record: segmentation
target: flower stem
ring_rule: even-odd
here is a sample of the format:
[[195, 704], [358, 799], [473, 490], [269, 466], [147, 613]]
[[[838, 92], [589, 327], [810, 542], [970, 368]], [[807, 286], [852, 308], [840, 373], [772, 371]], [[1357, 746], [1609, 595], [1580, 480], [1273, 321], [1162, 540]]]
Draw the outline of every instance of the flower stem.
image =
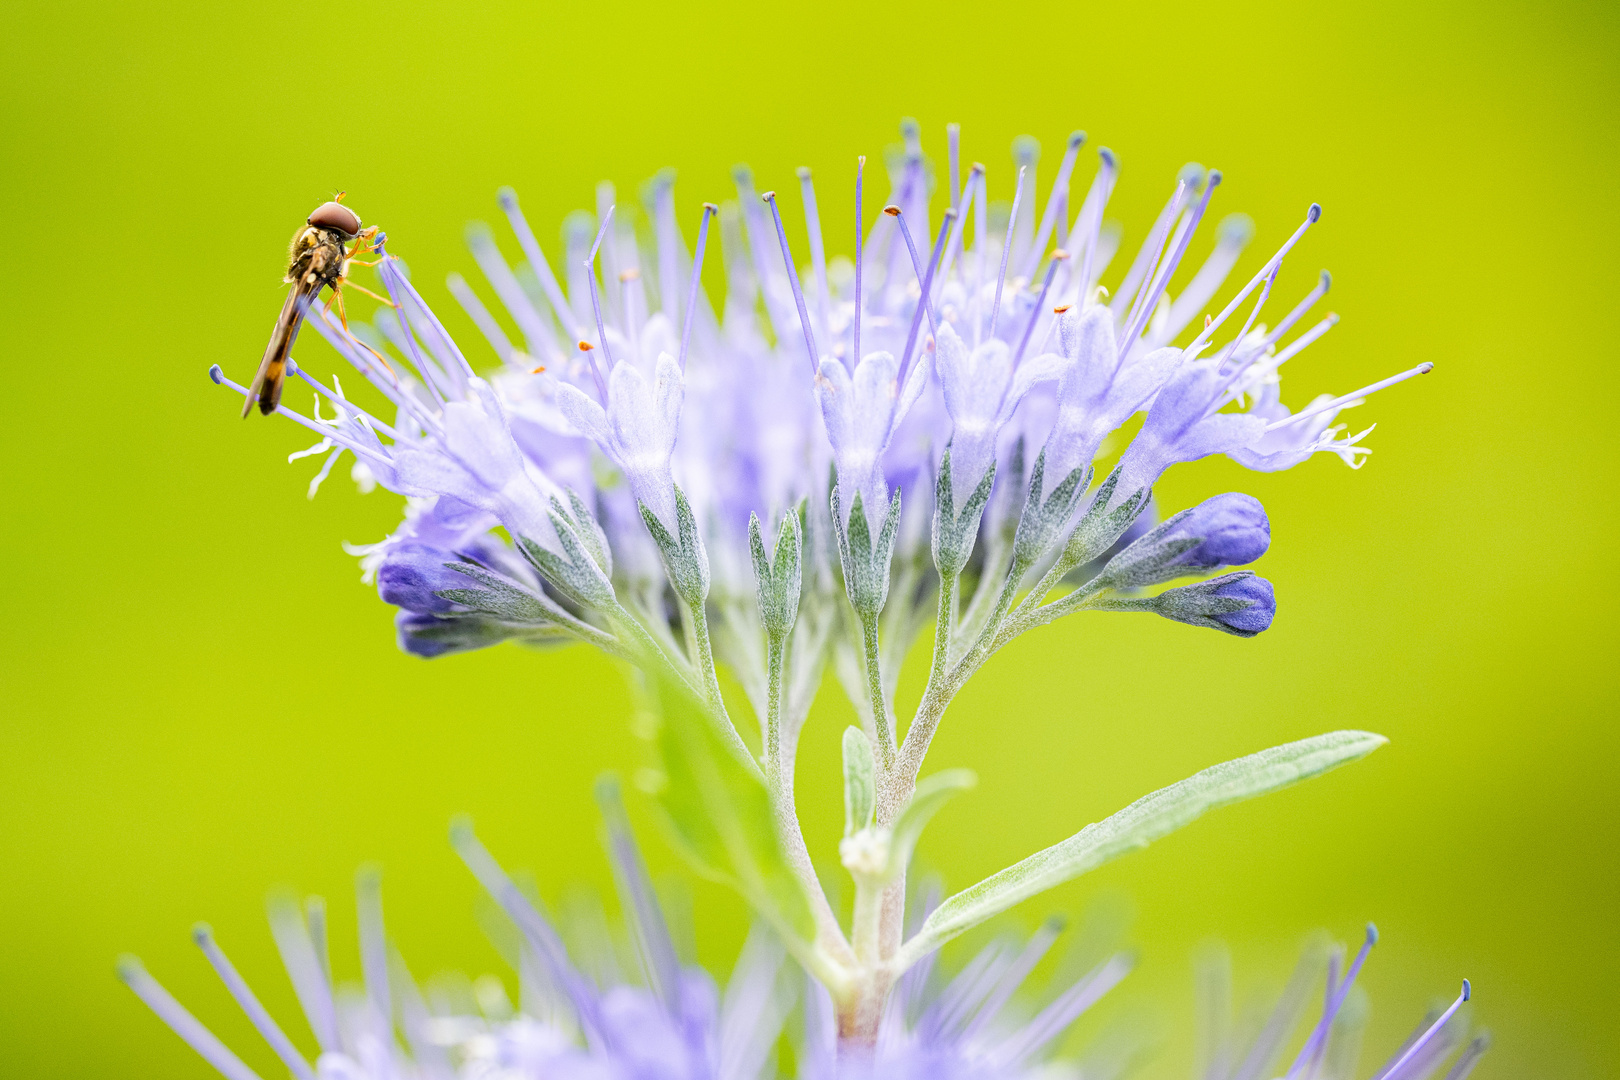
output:
[[880, 766], [885, 774], [893, 769], [896, 749], [896, 742], [893, 728], [885, 701], [881, 672], [877, 613], [861, 613], [860, 620], [865, 654], [868, 689], [872, 710]]

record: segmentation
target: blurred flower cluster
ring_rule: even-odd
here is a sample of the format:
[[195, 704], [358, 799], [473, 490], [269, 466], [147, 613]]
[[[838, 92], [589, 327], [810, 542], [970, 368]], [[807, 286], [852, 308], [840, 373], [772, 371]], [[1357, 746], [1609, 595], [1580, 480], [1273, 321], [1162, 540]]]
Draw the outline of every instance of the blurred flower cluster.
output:
[[[1139, 611], [1245, 638], [1268, 629], [1276, 612], [1272, 584], [1246, 569], [1269, 548], [1270, 522], [1256, 499], [1229, 492], [1159, 520], [1152, 489], [1170, 466], [1222, 453], [1254, 470], [1285, 470], [1325, 451], [1356, 467], [1368, 451], [1336, 418], [1371, 393], [1431, 369], [1427, 362], [1347, 394], [1323, 394], [1295, 413], [1281, 403], [1280, 369], [1335, 325], [1332, 314], [1298, 330], [1329, 287], [1325, 272], [1274, 325], [1260, 321], [1288, 255], [1321, 216], [1318, 206], [1218, 308], [1215, 303], [1254, 230], [1240, 215], [1202, 232], [1221, 174], [1189, 164], [1128, 260], [1107, 214], [1120, 163], [1103, 148], [1088, 183], [1075, 180], [1085, 135], [1071, 134], [1041, 202], [1036, 142], [1016, 141], [1008, 202], [991, 202], [985, 166], [963, 167], [954, 126], [939, 177], [910, 122], [887, 162], [887, 197], [869, 200], [865, 159], [856, 162], [853, 258], [828, 257], [810, 171], [797, 173], [808, 260], [795, 257], [779, 198], [738, 169], [736, 201], [703, 204], [690, 253], [678, 222], [672, 174], [654, 178], [634, 215], [603, 185], [595, 214], [566, 219], [560, 280], [510, 190], [499, 198], [523, 261], [514, 267], [482, 225], [467, 238], [498, 313], [459, 275], [447, 285], [495, 355], [476, 369], [379, 236], [377, 271], [391, 301], [368, 326], [310, 306], [307, 320], [389, 407], [370, 410], [292, 361], [286, 370], [315, 391], [314, 411], [275, 410], [320, 435], [321, 479], [347, 453], [357, 480], [407, 496], [405, 521], [385, 540], [355, 550], [396, 618], [402, 648], [428, 658], [514, 640], [532, 645], [588, 641], [641, 672], [660, 766], [643, 784], [695, 868], [738, 889], [773, 938], [821, 988], [842, 1061], [874, 1063], [910, 1029], [893, 1018], [925, 999], [915, 983], [941, 945], [1028, 898], [1181, 827], [1208, 810], [1275, 790], [1368, 754], [1385, 740], [1358, 730], [1317, 735], [1203, 770], [908, 918], [907, 868], [921, 832], [943, 803], [975, 782], [965, 768], [921, 775], [927, 749], [957, 692], [994, 654], [1021, 634], [1072, 612]], [[818, 878], [794, 805], [794, 758], [813, 697], [830, 670], [862, 721], [843, 732], [845, 828], [837, 855], [855, 885], [851, 912], [840, 919]], [[930, 667], [920, 700], [903, 725], [894, 700], [900, 661], [932, 624]], [[726, 279], [723, 305], [712, 303], [701, 274], [716, 223]], [[1015, 1071], [1048, 1039], [1027, 1034], [988, 1057]], [[684, 977], [668, 967], [648, 988], [684, 1024], [673, 996]], [[758, 738], [721, 691], [721, 667], [743, 688]], [[570, 990], [574, 1024], [593, 1043], [586, 999]], [[215, 365], [214, 381], [245, 393]], [[558, 958], [551, 977], [574, 987]]]
[[[320, 898], [273, 897], [269, 915], [275, 941], [319, 1053], [312, 1065], [255, 994], [205, 924], [192, 936], [232, 998], [296, 1080], [768, 1080], [779, 1075], [779, 1043], [787, 1041], [801, 1080], [1015, 1080], [1021, 1078], [1112, 1080], [1129, 1072], [1151, 1049], [1153, 1037], [1139, 1022], [1115, 1021], [1074, 1061], [1049, 1060], [1070, 1026], [1131, 971], [1132, 958], [1113, 949], [1107, 929], [1072, 947], [1043, 986], [1027, 985], [1065, 927], [1051, 919], [1026, 939], [1006, 934], [989, 942], [948, 978], [929, 960], [907, 972], [884, 1008], [876, 1044], [861, 1056], [840, 1051], [833, 1003], [825, 987], [791, 967], [776, 934], [756, 924], [724, 984], [683, 956], [628, 828], [616, 784], [598, 784], [624, 925], [615, 936], [600, 909], [560, 924], [535, 895], [512, 879], [462, 821], [451, 829], [454, 847], [500, 907], [502, 918], [487, 929], [520, 977], [516, 1007], [499, 979], [416, 981], [385, 931], [378, 874], [364, 869], [357, 877], [361, 984], [334, 982], [327, 952], [326, 910]], [[1258, 1080], [1273, 1075], [1325, 975], [1320, 1011], [1306, 1023], [1284, 1078], [1352, 1080], [1359, 1057], [1369, 1008], [1356, 979], [1378, 935], [1372, 926], [1347, 967], [1345, 949], [1321, 939], [1310, 943], [1288, 983], [1258, 1023], [1232, 1024], [1230, 960], [1213, 949], [1198, 964], [1203, 1080]], [[1467, 982], [1456, 1001], [1431, 1011], [1374, 1075], [1379, 1080], [1425, 1080], [1456, 1056], [1444, 1080], [1463, 1080], [1489, 1044], [1485, 1033], [1468, 1040]], [[228, 1080], [258, 1080], [258, 1075], [178, 1002], [133, 958], [124, 959], [119, 974], [134, 992]]]

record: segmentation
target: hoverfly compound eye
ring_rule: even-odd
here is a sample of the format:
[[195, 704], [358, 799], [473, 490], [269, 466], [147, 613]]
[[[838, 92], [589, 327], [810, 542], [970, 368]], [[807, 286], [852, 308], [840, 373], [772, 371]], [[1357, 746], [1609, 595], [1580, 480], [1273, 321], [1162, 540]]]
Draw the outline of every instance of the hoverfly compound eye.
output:
[[307, 223], [311, 226], [336, 230], [350, 237], [358, 235], [362, 227], [360, 220], [352, 211], [334, 200], [323, 204], [308, 216]]

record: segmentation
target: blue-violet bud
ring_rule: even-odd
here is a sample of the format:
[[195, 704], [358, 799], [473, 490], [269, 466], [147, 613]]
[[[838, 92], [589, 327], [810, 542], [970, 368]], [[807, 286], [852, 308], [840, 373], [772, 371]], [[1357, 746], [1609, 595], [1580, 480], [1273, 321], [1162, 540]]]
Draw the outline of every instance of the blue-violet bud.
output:
[[1214, 570], [1221, 567], [1246, 565], [1260, 558], [1268, 550], [1270, 539], [1269, 521], [1260, 502], [1243, 493], [1226, 493], [1209, 499], [1195, 507], [1175, 515], [1155, 527], [1115, 556], [1103, 571], [1101, 583], [1114, 588], [1141, 587]]
[[1275, 615], [1276, 605], [1273, 586], [1270, 582], [1247, 571], [1240, 571], [1162, 593], [1147, 602], [1153, 611], [1173, 620], [1215, 629], [1238, 636], [1251, 637], [1269, 628]]

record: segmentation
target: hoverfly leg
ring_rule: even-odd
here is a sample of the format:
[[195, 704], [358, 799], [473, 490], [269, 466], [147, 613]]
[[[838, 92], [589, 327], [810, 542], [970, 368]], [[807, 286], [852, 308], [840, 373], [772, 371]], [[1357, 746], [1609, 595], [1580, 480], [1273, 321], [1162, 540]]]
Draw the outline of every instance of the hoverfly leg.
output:
[[356, 284], [345, 278], [342, 287], [356, 290], [372, 298], [377, 300], [390, 308], [397, 307], [394, 301]]

